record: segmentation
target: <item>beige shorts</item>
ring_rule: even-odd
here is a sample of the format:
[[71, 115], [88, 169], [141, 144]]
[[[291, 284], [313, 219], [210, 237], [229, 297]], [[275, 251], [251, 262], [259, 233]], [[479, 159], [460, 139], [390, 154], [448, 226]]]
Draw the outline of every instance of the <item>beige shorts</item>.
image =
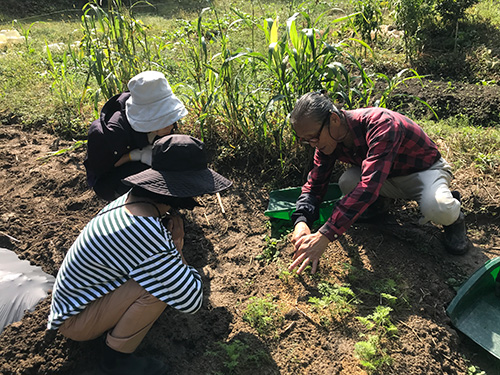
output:
[[134, 280], [130, 279], [114, 291], [92, 302], [80, 313], [67, 319], [58, 330], [65, 336], [76, 341], [85, 341], [94, 339], [107, 332], [106, 342], [108, 346], [117, 351], [125, 353], [133, 353], [153, 324], [166, 307], [166, 304], [150, 294]]

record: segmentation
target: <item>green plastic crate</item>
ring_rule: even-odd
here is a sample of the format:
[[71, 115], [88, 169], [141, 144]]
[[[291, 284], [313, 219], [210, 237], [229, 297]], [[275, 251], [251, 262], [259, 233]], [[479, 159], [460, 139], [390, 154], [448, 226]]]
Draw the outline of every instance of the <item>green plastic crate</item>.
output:
[[[272, 218], [290, 221], [292, 215], [295, 210], [295, 204], [301, 193], [301, 186], [271, 191], [269, 195], [269, 202], [268, 207], [264, 214]], [[317, 223], [322, 224], [327, 221], [331, 214], [335, 205], [342, 196], [339, 186], [335, 182], [328, 185], [328, 189], [323, 201], [320, 205], [319, 210], [319, 218]]]
[[457, 294], [448, 307], [446, 311], [452, 322], [455, 327], [497, 358], [500, 360], [500, 283], [496, 283], [500, 268], [500, 257], [496, 257], [488, 261], [471, 276], [460, 288], [457, 292]]

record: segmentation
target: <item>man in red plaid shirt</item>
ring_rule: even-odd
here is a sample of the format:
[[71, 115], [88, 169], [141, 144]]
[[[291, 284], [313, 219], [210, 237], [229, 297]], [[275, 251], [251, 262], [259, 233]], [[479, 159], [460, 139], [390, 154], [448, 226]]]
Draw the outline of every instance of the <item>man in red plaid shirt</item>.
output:
[[[337, 239], [367, 210], [375, 210], [383, 197], [413, 200], [418, 202], [422, 216], [420, 223], [432, 222], [444, 226], [445, 249], [452, 254], [465, 254], [471, 245], [466, 233], [464, 216], [460, 208], [460, 194], [449, 190], [452, 173], [449, 165], [442, 157], [435, 144], [415, 122], [396, 112], [382, 108], [369, 108], [345, 111], [337, 109], [324, 92], [312, 92], [301, 97], [291, 114], [290, 121], [294, 130], [303, 143], [307, 143], [316, 148], [313, 167], [297, 201], [296, 210], [292, 217], [295, 227], [292, 239], [295, 249], [294, 260], [288, 270], [297, 268], [300, 274], [310, 262], [314, 274], [316, 270], [319, 259], [327, 247], [328, 243]], [[353, 165], [339, 178], [339, 184], [344, 196], [337, 204], [327, 222], [316, 233], [311, 233], [310, 226], [318, 217], [318, 209], [327, 189], [334, 165], [337, 160]]]

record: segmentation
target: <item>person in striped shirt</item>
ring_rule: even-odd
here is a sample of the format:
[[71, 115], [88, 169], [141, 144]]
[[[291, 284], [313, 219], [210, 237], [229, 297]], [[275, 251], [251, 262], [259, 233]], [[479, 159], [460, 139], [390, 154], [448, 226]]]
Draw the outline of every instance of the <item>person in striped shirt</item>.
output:
[[[294, 227], [292, 238], [295, 252], [289, 270], [297, 269], [300, 274], [310, 263], [314, 274], [319, 260], [329, 242], [336, 240], [366, 211], [375, 211], [387, 205], [380, 204], [385, 198], [398, 198], [417, 201], [422, 215], [421, 224], [431, 221], [444, 227], [444, 245], [448, 252], [454, 254], [465, 254], [471, 245], [466, 233], [464, 215], [461, 211], [460, 195], [457, 191], [451, 192], [449, 186], [452, 176], [451, 167], [442, 157], [437, 147], [420, 126], [408, 118], [396, 112], [383, 108], [367, 108], [352, 110], [338, 110], [323, 90], [302, 95], [290, 116], [290, 122], [297, 136], [302, 142], [315, 147], [313, 166], [296, 204], [296, 210], [292, 216]], [[326, 192], [333, 169], [337, 160], [351, 165], [338, 180], [344, 196], [337, 204], [327, 222], [312, 234], [310, 228], [317, 218], [319, 205]]]
[[152, 151], [152, 164], [150, 168], [124, 179], [124, 183], [131, 187], [130, 191], [107, 205], [87, 224], [67, 253], [56, 278], [48, 320], [48, 330], [59, 330], [64, 336], [77, 341], [92, 340], [105, 334], [105, 342], [102, 347], [100, 366], [103, 373], [120, 375], [163, 374], [167, 366], [159, 360], [138, 357], [132, 354], [156, 320], [168, 305], [184, 313], [195, 313], [202, 305], [202, 281], [198, 272], [187, 264], [183, 256], [184, 230], [182, 218], [168, 213], [175, 209], [191, 209], [197, 204], [193, 197], [225, 190], [232, 182], [208, 168], [203, 142], [187, 135], [170, 135], [155, 142]]

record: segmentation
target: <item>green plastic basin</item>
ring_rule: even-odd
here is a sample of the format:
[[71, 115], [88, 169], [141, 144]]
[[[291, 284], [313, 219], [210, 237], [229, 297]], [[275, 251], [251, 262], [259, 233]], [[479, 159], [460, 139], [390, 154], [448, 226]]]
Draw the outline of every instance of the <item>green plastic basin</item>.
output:
[[455, 327], [482, 347], [497, 358], [500, 359], [500, 297], [496, 296], [500, 293], [500, 285], [496, 282], [500, 269], [500, 257], [489, 260], [470, 277], [460, 288], [457, 292], [457, 294], [448, 307], [446, 311], [452, 322]]
[[[269, 203], [267, 209], [264, 214], [272, 218], [290, 221], [295, 208], [295, 203], [301, 193], [301, 187], [293, 187], [289, 188], [271, 191], [269, 195]], [[335, 205], [342, 196], [339, 186], [335, 183], [329, 184], [328, 189], [323, 201], [320, 205], [319, 210], [319, 218], [317, 223], [322, 224], [327, 221], [331, 214]]]

